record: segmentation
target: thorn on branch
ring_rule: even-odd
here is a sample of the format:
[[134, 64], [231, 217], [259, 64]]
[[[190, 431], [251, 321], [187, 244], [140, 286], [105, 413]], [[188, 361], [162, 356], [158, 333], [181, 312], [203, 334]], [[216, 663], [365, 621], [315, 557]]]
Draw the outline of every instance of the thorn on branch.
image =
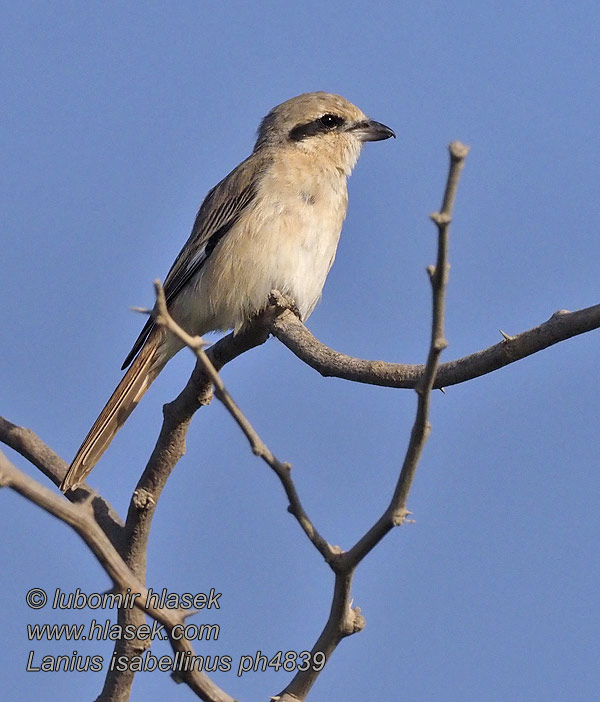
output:
[[516, 337], [517, 336], [512, 336], [506, 333], [501, 329], [500, 328], [500, 332], [506, 342], [514, 340]]
[[135, 306], [131, 306], [130, 309], [131, 311], [139, 313], [146, 315], [152, 315], [153, 311], [152, 309]]

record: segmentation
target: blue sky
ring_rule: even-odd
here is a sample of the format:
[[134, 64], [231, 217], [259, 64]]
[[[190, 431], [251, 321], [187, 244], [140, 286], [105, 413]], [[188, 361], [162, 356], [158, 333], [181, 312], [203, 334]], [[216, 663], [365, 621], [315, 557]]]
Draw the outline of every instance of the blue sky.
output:
[[[397, 140], [367, 145], [350, 183], [350, 206], [337, 258], [309, 327], [323, 342], [353, 355], [412, 363], [424, 360], [430, 321], [430, 292], [424, 269], [434, 260], [435, 230], [426, 217], [439, 206], [447, 168], [446, 144], [456, 138], [472, 146], [461, 183], [451, 232], [446, 361], [497, 343], [500, 329], [512, 334], [536, 325], [560, 308], [575, 309], [598, 303], [599, 59], [597, 2], [366, 3], [331, 1], [327, 3], [155, 2], [123, 3], [37, 2], [5, 3], [2, 12], [2, 295], [1, 414], [34, 430], [67, 460], [71, 458], [119, 378], [121, 364], [143, 322], [128, 306], [152, 304], [152, 280], [164, 275], [185, 240], [204, 194], [250, 152], [259, 120], [272, 106], [302, 91], [337, 91], [397, 131]], [[416, 522], [390, 534], [358, 569], [353, 594], [367, 621], [364, 631], [341, 643], [309, 699], [391, 699], [434, 700], [590, 700], [600, 687], [598, 372], [598, 334], [573, 339], [488, 376], [434, 395], [432, 431], [408, 504]], [[186, 451], [161, 500], [150, 539], [148, 585], [176, 592], [222, 591], [219, 641], [196, 646], [199, 653], [229, 655], [309, 649], [327, 618], [332, 575], [289, 515], [279, 483], [252, 454], [232, 421], [217, 403], [196, 414]], [[349, 548], [386, 506], [407, 444], [415, 406], [414, 392], [365, 387], [319, 376], [273, 340], [226, 367], [223, 379], [276, 455], [293, 463], [297, 486], [309, 512], [328, 541]], [[111, 642], [27, 642], [26, 623], [88, 622], [92, 612], [29, 611], [23, 597], [31, 587], [102, 593], [110, 582], [73, 531], [15, 495], [2, 492], [2, 600], [0, 626], [7, 643], [0, 667], [6, 699], [82, 700], [98, 695], [103, 673], [26, 673], [26, 656], [78, 652], [111, 657]], [[180, 392], [194, 364], [183, 351], [161, 375], [89, 479], [122, 512], [158, 433], [162, 404]], [[240, 700], [266, 699], [288, 683], [287, 673], [215, 674], [215, 681]], [[158, 672], [137, 675], [132, 700], [193, 699], [191, 692]], [[37, 475], [20, 456], [9, 454], [21, 469]]]

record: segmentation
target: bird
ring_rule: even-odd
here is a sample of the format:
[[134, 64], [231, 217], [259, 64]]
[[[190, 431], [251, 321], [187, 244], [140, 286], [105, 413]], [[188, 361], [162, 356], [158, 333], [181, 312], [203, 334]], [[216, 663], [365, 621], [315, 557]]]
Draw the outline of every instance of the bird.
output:
[[[201, 336], [212, 331], [238, 331], [267, 305], [270, 292], [276, 290], [294, 301], [300, 320], [306, 321], [320, 299], [325, 280], [333, 263], [348, 203], [347, 182], [365, 142], [384, 140], [396, 136], [391, 128], [366, 116], [360, 109], [341, 96], [321, 91], [301, 94], [274, 107], [260, 122], [253, 152], [211, 190], [200, 206], [190, 236], [165, 277], [164, 290], [169, 313], [189, 334]], [[183, 343], [155, 323], [150, 316], [121, 367], [128, 369], [81, 445], [59, 487], [64, 493], [79, 486], [86, 478], [165, 364], [183, 347]]]

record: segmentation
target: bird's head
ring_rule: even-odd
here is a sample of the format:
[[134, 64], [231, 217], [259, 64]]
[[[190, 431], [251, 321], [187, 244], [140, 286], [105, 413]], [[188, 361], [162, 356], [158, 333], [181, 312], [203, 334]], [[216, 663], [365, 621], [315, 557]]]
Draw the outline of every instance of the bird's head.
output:
[[271, 146], [296, 150], [326, 159], [349, 174], [359, 155], [363, 143], [367, 141], [376, 141], [394, 137], [394, 133], [389, 127], [370, 119], [357, 107], [339, 95], [322, 92], [306, 93], [290, 99], [272, 109], [262, 121], [259, 128], [255, 150]]

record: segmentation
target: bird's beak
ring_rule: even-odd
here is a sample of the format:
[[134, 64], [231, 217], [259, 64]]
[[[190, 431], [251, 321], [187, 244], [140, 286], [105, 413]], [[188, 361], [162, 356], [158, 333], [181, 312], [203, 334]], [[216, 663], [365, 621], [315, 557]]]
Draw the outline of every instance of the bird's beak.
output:
[[372, 120], [364, 120], [366, 121], [359, 122], [350, 127], [349, 131], [351, 131], [358, 136], [360, 140], [364, 142], [369, 141], [375, 141], [384, 140], [392, 137], [397, 138], [393, 130], [382, 123]]

